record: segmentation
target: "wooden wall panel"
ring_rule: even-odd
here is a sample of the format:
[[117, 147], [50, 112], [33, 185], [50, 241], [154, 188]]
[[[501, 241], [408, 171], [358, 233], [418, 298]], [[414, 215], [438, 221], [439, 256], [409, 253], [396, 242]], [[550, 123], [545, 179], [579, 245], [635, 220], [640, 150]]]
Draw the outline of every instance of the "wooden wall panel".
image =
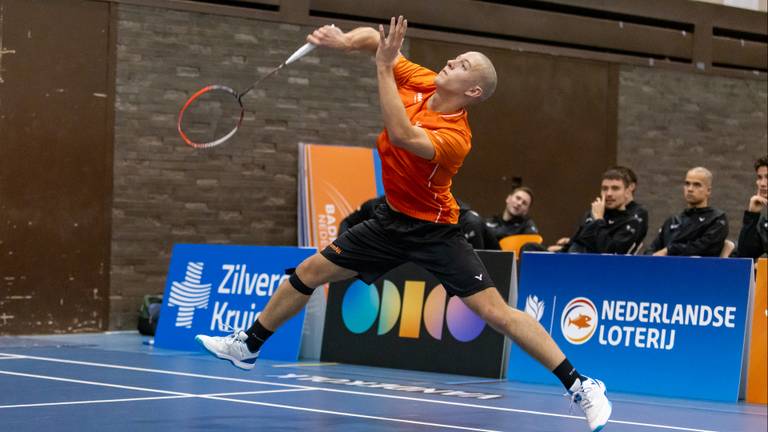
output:
[[0, 334], [13, 333], [21, 334], [102, 329], [107, 324], [109, 285], [110, 217], [112, 174], [111, 83], [109, 77], [109, 3], [69, 0], [0, 0], [2, 45], [15, 53], [2, 56], [2, 82], [0, 86]]

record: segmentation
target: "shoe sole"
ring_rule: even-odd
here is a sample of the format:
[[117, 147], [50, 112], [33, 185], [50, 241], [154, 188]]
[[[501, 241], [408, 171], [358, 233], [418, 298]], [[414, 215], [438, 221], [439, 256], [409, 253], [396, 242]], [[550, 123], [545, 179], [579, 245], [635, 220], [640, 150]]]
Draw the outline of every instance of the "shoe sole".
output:
[[196, 336], [195, 341], [204, 348], [207, 352], [220, 359], [227, 360], [231, 362], [234, 366], [244, 370], [250, 370], [254, 368], [254, 364], [245, 363], [240, 361], [236, 359], [231, 356], [224, 354], [220, 354], [211, 350], [207, 347], [202, 339]]
[[609, 401], [608, 400], [609, 406], [609, 413], [605, 423], [599, 426], [591, 432], [598, 432], [602, 431], [607, 424], [612, 413], [612, 403]]

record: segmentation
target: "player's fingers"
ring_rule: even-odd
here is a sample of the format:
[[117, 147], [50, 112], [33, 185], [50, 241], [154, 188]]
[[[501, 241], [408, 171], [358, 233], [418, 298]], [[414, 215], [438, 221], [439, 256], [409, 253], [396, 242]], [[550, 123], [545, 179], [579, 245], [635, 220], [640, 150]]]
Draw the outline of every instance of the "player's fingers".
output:
[[383, 24], [382, 26], [380, 23], [379, 27], [380, 45], [385, 44], [386, 40], [386, 36], [385, 36]]

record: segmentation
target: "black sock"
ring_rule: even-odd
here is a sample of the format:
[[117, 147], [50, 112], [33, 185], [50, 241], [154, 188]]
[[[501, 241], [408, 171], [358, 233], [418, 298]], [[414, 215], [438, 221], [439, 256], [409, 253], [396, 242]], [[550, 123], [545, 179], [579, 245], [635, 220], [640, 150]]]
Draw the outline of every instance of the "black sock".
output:
[[581, 376], [575, 368], [571, 364], [567, 358], [565, 358], [562, 363], [553, 370], [553, 372], [562, 383], [567, 390], [571, 391], [574, 384], [577, 380], [581, 381]]
[[248, 336], [245, 342], [248, 347], [249, 351], [254, 352], [259, 351], [262, 345], [274, 332], [267, 329], [257, 319], [254, 323], [246, 332]]

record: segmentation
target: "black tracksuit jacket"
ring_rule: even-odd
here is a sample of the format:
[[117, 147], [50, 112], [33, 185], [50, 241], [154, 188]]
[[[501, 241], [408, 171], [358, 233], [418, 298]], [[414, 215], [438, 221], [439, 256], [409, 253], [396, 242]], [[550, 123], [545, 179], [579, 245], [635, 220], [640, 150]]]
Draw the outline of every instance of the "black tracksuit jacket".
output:
[[666, 247], [668, 256], [719, 256], [728, 234], [728, 224], [726, 214], [721, 210], [710, 207], [702, 208], [688, 208], [678, 215], [668, 218], [661, 227], [656, 238], [645, 253], [651, 254]]

